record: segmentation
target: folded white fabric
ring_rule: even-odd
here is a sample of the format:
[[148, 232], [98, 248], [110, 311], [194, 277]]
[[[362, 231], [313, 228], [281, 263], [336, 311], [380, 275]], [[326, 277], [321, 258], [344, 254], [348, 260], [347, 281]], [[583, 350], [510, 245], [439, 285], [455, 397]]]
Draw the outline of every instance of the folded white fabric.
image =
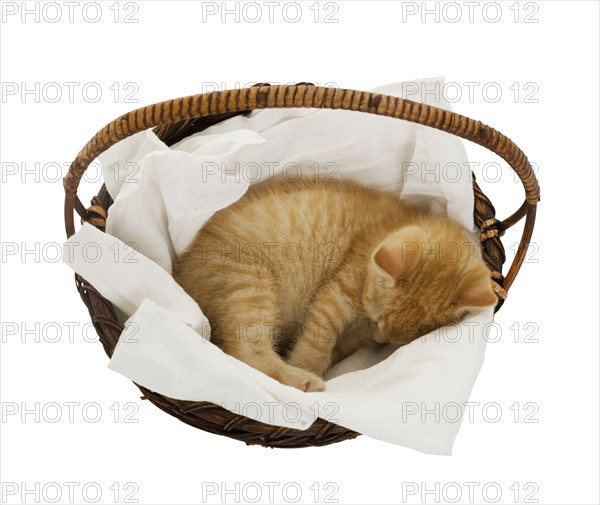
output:
[[[299, 429], [306, 429], [318, 416], [375, 438], [403, 445], [434, 454], [449, 454], [461, 421], [461, 414], [482, 363], [485, 341], [480, 334], [474, 339], [464, 333], [461, 338], [442, 338], [441, 333], [434, 333], [397, 350], [388, 358], [369, 368], [348, 373], [328, 381], [326, 391], [321, 393], [304, 393], [280, 383], [222, 352], [219, 348], [201, 338], [178, 318], [147, 299], [130, 320], [136, 331], [118, 343], [109, 366], [137, 383], [171, 397], [195, 401], [209, 401], [262, 422]], [[490, 309], [468, 318], [465, 323], [479, 329], [490, 320]]]
[[[454, 329], [461, 338], [447, 339], [438, 331], [399, 349], [389, 346], [374, 350], [363, 349], [334, 366], [328, 373], [325, 393], [304, 393], [283, 385], [227, 355], [209, 342], [208, 322], [198, 307], [170, 276], [172, 260], [189, 245], [195, 234], [213, 213], [239, 199], [254, 182], [308, 176], [350, 178], [372, 187], [395, 191], [400, 197], [434, 212], [448, 215], [473, 231], [473, 194], [465, 151], [459, 138], [407, 122], [351, 111], [303, 109], [257, 110], [246, 116], [238, 116], [167, 147], [149, 130], [119, 142], [100, 157], [108, 190], [115, 201], [110, 209], [106, 235], [86, 224], [70, 241], [79, 244], [96, 243], [111, 261], [90, 262], [83, 254], [62, 258], [124, 312], [135, 329], [134, 338], [121, 339], [115, 350], [109, 368], [156, 392], [184, 400], [211, 401], [237, 413], [276, 425], [304, 429], [318, 416], [376, 438], [437, 454], [450, 454], [462, 417], [462, 411], [484, 358], [484, 325], [492, 320], [492, 307], [473, 315]], [[395, 95], [407, 88], [400, 83], [377, 88], [377, 92]], [[441, 78], [415, 81], [416, 85], [444, 84]], [[435, 173], [452, 173], [452, 177], [434, 177]], [[135, 265], [123, 261], [135, 257]], [[115, 258], [113, 250], [125, 252]]]
[[103, 233], [88, 223], [84, 223], [81, 229], [64, 243], [62, 260], [69, 265], [97, 289], [102, 295], [113, 303], [127, 318], [131, 317], [146, 299], [152, 299], [166, 310], [191, 327], [206, 338], [210, 339], [210, 328], [207, 320], [198, 305], [174, 280], [167, 272], [145, 256], [113, 236]]
[[[117, 155], [110, 149], [100, 157], [105, 179], [110, 178], [112, 182], [107, 188], [114, 200], [106, 227], [107, 232], [131, 244], [170, 273], [172, 261], [177, 253], [182, 251], [205, 221], [215, 212], [239, 199], [248, 188], [249, 184], [244, 178], [227, 175], [220, 167], [240, 146], [266, 142], [255, 132], [247, 130], [238, 130], [228, 134], [206, 136], [196, 143], [194, 151], [171, 150], [149, 130], [136, 134], [113, 147], [120, 149]], [[122, 144], [131, 146], [129, 153]], [[149, 150], [147, 146], [157, 146], [158, 141], [159, 146]], [[116, 155], [122, 159], [115, 161]]]

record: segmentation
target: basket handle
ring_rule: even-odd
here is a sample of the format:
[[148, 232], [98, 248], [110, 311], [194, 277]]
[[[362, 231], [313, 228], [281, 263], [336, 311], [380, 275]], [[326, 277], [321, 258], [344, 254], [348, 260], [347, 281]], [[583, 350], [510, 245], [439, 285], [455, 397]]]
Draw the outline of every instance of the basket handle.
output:
[[396, 118], [431, 127], [450, 133], [483, 146], [504, 159], [519, 176], [525, 191], [525, 202], [515, 213], [501, 223], [501, 228], [506, 229], [526, 216], [522, 237], [514, 259], [504, 280], [504, 289], [509, 290], [524, 260], [534, 227], [537, 203], [540, 198], [539, 185], [527, 157], [508, 137], [481, 122], [438, 107], [397, 97], [349, 89], [320, 87], [302, 83], [295, 85], [259, 85], [254, 87], [205, 93], [161, 102], [136, 109], [115, 119], [94, 135], [78, 154], [64, 179], [65, 199], [65, 223], [67, 238], [75, 233], [74, 220], [74, 209], [82, 217], [86, 217], [86, 210], [77, 196], [77, 189], [85, 171], [93, 160], [115, 143], [141, 131], [160, 125], [225, 113], [271, 108], [322, 108], [352, 110]]

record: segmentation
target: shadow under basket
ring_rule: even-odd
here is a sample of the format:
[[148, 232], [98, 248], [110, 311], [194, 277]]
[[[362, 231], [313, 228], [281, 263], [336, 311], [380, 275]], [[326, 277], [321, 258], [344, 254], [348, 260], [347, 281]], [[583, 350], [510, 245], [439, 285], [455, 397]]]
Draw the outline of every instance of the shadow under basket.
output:
[[[500, 308], [523, 262], [532, 235], [539, 196], [539, 187], [531, 166], [523, 152], [506, 136], [479, 121], [436, 107], [396, 97], [348, 89], [317, 87], [307, 82], [293, 85], [272, 86], [268, 84], [257, 84], [249, 88], [208, 93], [169, 100], [137, 109], [114, 120], [97, 133], [80, 151], [64, 179], [65, 197], [65, 222], [67, 238], [75, 234], [74, 211], [84, 220], [103, 231], [112, 200], [104, 184], [87, 209], [77, 197], [77, 188], [84, 173], [92, 161], [112, 145], [138, 132], [151, 128], [169, 146], [190, 135], [229, 118], [258, 109], [277, 108], [304, 108], [343, 109], [391, 117], [433, 127], [476, 143], [494, 152], [507, 162], [519, 177], [525, 190], [525, 201], [515, 213], [503, 221], [496, 219], [494, 206], [481, 190], [473, 177], [474, 204], [474, 220], [481, 233], [480, 239], [483, 256], [491, 271], [491, 281], [498, 299], [496, 310]], [[210, 402], [196, 402], [175, 400], [156, 393], [136, 384], [145, 398], [167, 413], [196, 428], [253, 444], [274, 447], [295, 447], [322, 446], [357, 437], [359, 433], [319, 418], [306, 430], [298, 430], [265, 424], [231, 412]], [[119, 322], [112, 304], [80, 276], [75, 275], [77, 288], [90, 313], [93, 324], [108, 356], [112, 355], [123, 328]], [[506, 230], [524, 217], [525, 222], [518, 250], [506, 276], [501, 273], [506, 255], [500, 238]]]

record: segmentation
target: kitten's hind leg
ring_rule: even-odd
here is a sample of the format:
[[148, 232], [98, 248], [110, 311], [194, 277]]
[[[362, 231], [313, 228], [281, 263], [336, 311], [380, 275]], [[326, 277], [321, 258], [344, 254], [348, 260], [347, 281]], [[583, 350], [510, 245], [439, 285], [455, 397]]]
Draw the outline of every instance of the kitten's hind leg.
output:
[[291, 365], [309, 370], [317, 375], [322, 376], [332, 363], [333, 351], [339, 338], [347, 326], [355, 317], [351, 302], [344, 288], [337, 282], [331, 282], [319, 290], [309, 305], [304, 323], [303, 330], [288, 360]]
[[220, 311], [220, 323], [213, 331], [222, 348], [225, 352], [259, 370], [282, 383], [306, 391], [322, 391], [324, 387], [323, 380], [310, 372], [290, 365], [281, 358], [275, 350], [275, 339], [278, 329], [276, 293], [268, 281], [256, 283], [256, 279], [245, 282], [238, 278], [239, 283], [230, 294], [220, 301], [223, 307]]

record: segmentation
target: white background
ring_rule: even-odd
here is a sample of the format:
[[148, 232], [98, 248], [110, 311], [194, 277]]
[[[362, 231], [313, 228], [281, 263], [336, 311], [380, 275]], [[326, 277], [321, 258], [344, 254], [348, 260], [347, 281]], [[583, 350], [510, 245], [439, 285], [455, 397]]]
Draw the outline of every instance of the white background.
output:
[[[300, 489], [299, 503], [337, 502], [342, 503], [445, 503], [460, 495], [459, 503], [492, 503], [500, 489], [499, 503], [598, 503], [598, 2], [404, 2], [300, 2], [300, 12], [286, 1], [272, 6], [272, 24], [267, 3], [237, 4], [239, 19], [229, 13], [223, 22], [221, 2], [204, 5], [205, 20], [201, 2], [138, 1], [129, 3], [99, 2], [100, 10], [87, 4], [2, 2], [1, 69], [2, 238], [1, 479], [7, 503], [43, 503], [61, 493], [60, 503], [88, 503], [101, 490], [100, 503], [123, 502], [128, 495], [139, 503], [244, 503], [261, 491], [260, 503], [290, 503]], [[107, 369], [107, 358], [90, 329], [88, 314], [75, 289], [72, 272], [57, 260], [57, 245], [64, 241], [62, 182], [52, 167], [69, 163], [89, 138], [106, 123], [131, 109], [165, 99], [260, 82], [284, 83], [304, 81], [365, 90], [381, 84], [442, 74], [463, 97], [452, 104], [455, 111], [481, 120], [511, 137], [538, 167], [542, 194], [531, 253], [496, 320], [501, 331], [498, 342], [488, 344], [485, 363], [473, 391], [473, 420], [465, 419], [451, 457], [431, 456], [363, 437], [324, 448], [273, 451], [195, 430], [142, 401], [135, 385]], [[475, 168], [480, 184], [496, 205], [500, 219], [515, 211], [524, 193], [503, 161], [503, 173]], [[497, 159], [479, 146], [468, 146], [469, 159], [483, 164]], [[504, 240], [511, 261], [520, 231], [510, 230]], [[85, 204], [101, 183], [88, 184], [82, 189]], [[24, 7], [38, 13], [21, 18]], [[94, 102], [97, 88], [103, 95]]]

